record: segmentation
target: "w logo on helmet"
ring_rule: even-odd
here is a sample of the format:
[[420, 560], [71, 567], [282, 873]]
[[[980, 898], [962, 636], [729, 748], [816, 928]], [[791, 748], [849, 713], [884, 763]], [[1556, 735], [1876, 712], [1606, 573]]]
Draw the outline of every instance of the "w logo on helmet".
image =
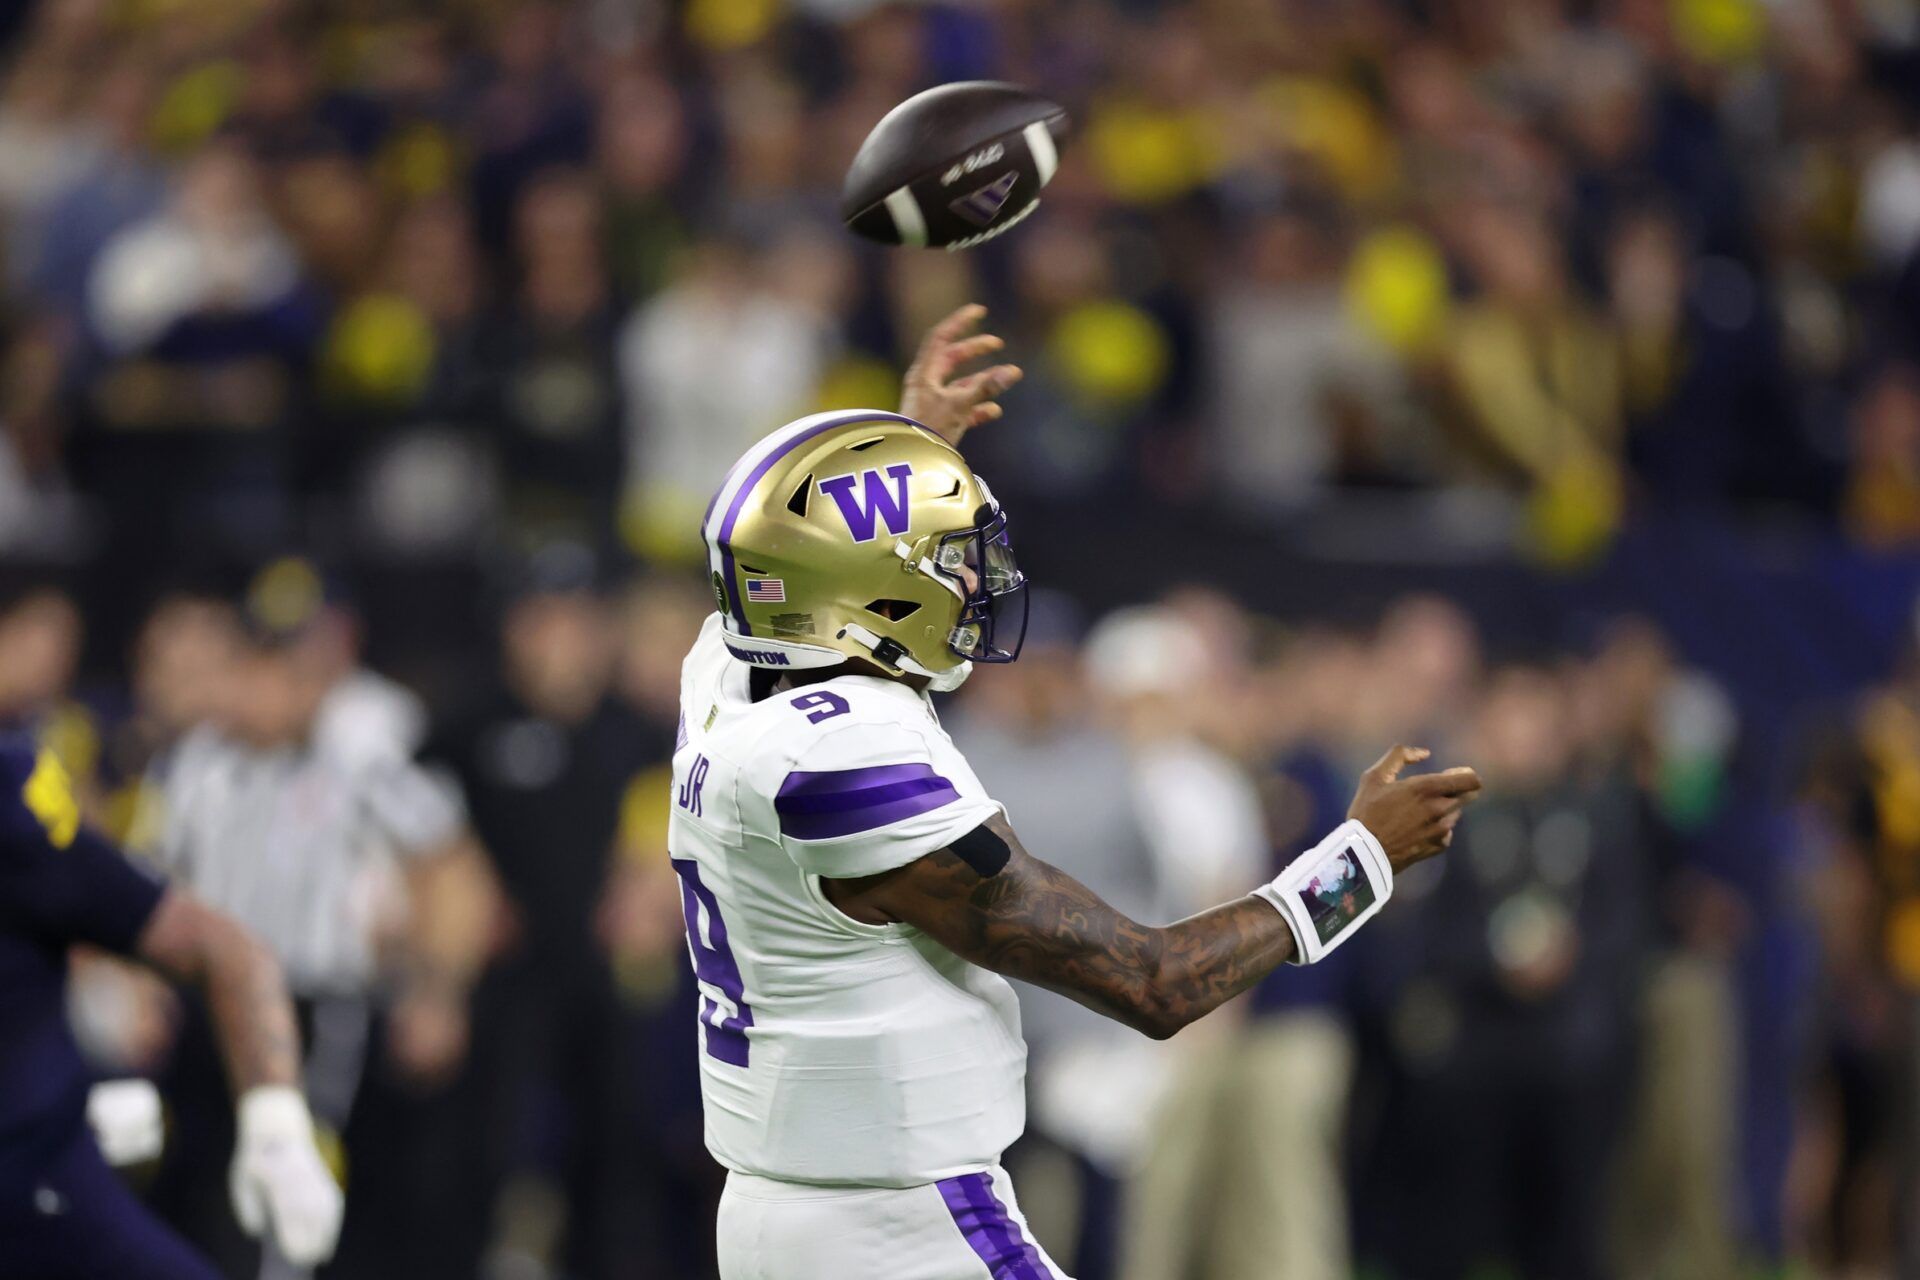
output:
[[904, 535], [910, 524], [908, 480], [912, 473], [911, 464], [901, 463], [887, 467], [885, 474], [873, 469], [819, 481], [820, 490], [834, 499], [856, 543], [870, 541], [876, 537], [878, 524], [883, 521], [888, 532], [896, 536]]

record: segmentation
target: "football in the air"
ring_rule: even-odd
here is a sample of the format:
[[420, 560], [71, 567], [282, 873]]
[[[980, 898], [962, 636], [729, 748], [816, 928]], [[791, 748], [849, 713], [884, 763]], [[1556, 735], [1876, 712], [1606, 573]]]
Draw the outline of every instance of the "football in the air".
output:
[[889, 112], [864, 140], [849, 169], [842, 192], [841, 215], [854, 233], [886, 244], [963, 249], [997, 236], [1031, 214], [1057, 167], [1059, 150], [1068, 126], [1068, 114], [1060, 105], [1013, 84], [983, 80], [945, 84], [913, 96]]

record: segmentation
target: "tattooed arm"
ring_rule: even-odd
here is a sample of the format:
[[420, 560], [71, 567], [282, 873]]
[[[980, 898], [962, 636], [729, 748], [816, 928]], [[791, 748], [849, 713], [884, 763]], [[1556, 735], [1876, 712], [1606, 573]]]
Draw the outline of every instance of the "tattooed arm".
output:
[[270, 952], [239, 925], [177, 887], [168, 889], [136, 944], [140, 957], [176, 978], [203, 988], [233, 1089], [239, 1094], [261, 1085], [294, 1085], [299, 1073], [299, 1043], [293, 1012], [279, 965]]
[[[997, 873], [984, 877], [952, 850], [942, 850], [875, 877], [823, 881], [828, 899], [852, 918], [868, 923], [907, 922], [981, 967], [1049, 987], [1156, 1038], [1166, 1038], [1251, 986], [1294, 956], [1294, 938], [1278, 909], [1251, 895], [1211, 908], [1167, 927], [1151, 927], [1130, 920], [1072, 878], [1026, 852], [1003, 817], [986, 824], [1010, 849], [1009, 861]], [[1403, 767], [1427, 759], [1427, 750], [1396, 745], [1363, 775], [1349, 814], [1375, 835], [1396, 872], [1446, 849], [1464, 806], [1479, 791], [1480, 780], [1470, 767], [1402, 779]]]
[[999, 973], [1049, 987], [1157, 1039], [1165, 1039], [1257, 982], [1292, 957], [1295, 942], [1276, 909], [1250, 895], [1210, 909], [1167, 927], [1150, 927], [1130, 920], [1071, 877], [1027, 853], [1002, 817], [987, 824], [1011, 849], [1010, 861], [997, 874], [983, 878], [955, 853], [943, 850], [878, 876], [823, 882], [829, 899], [850, 917], [870, 923], [908, 922], [968, 960]]

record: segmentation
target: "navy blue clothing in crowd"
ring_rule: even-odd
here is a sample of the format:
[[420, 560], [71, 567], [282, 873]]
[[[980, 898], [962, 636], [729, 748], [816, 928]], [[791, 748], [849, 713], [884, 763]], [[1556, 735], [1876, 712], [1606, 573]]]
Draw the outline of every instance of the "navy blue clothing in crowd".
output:
[[213, 1275], [146, 1212], [105, 1165], [86, 1127], [85, 1106], [92, 1078], [66, 1019], [68, 947], [82, 942], [125, 954], [131, 951], [164, 893], [164, 883], [138, 867], [106, 841], [82, 828], [69, 786], [57, 763], [23, 738], [0, 738], [0, 1280], [12, 1277], [197, 1277]]

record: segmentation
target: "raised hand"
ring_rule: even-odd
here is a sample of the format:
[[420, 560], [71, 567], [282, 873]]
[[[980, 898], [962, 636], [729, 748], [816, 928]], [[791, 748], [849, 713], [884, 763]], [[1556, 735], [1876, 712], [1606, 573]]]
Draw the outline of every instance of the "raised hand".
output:
[[958, 377], [955, 372], [968, 363], [1001, 349], [1005, 342], [995, 334], [972, 332], [986, 314], [986, 307], [969, 303], [954, 311], [929, 330], [903, 380], [901, 411], [957, 446], [969, 430], [1002, 417], [1003, 407], [994, 399], [1024, 376], [1019, 366], [1004, 363]]
[[1403, 779], [1399, 775], [1406, 766], [1429, 758], [1429, 749], [1395, 745], [1363, 775], [1347, 816], [1364, 824], [1382, 846], [1396, 873], [1447, 848], [1465, 805], [1478, 793], [1482, 784], [1475, 770], [1464, 766]]

